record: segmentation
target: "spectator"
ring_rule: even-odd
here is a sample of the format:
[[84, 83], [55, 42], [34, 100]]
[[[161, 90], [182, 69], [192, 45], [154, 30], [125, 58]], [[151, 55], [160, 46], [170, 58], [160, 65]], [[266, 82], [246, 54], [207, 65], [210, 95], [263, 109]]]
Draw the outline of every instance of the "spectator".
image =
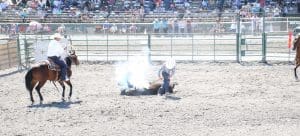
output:
[[50, 9], [51, 7], [50, 0], [46, 0], [45, 5], [44, 9], [45, 8], [46, 9]]
[[184, 2], [184, 6], [186, 9], [190, 8], [190, 3], [187, 1]]
[[62, 2], [58, 0], [54, 0], [53, 3], [53, 14], [61, 14], [61, 6]]
[[108, 0], [101, 0], [100, 4], [100, 8], [107, 7], [108, 5]]
[[186, 22], [186, 23], [187, 32], [190, 36], [192, 32], [192, 22], [190, 18], [188, 18]]
[[154, 19], [156, 20], [153, 22], [154, 33], [157, 34], [159, 33], [160, 25], [158, 19]]
[[180, 32], [184, 37], [186, 23], [183, 19], [179, 21], [179, 26]]
[[91, 11], [92, 7], [91, 2], [88, 0], [85, 1], [83, 7], [84, 5], [84, 10], [87, 11]]
[[168, 19], [168, 33], [173, 33], [173, 19], [169, 18], [171, 19]]
[[64, 35], [66, 33], [64, 24], [61, 24], [57, 29], [57, 33], [58, 33], [62, 35]]
[[113, 24], [110, 29], [110, 32], [114, 34], [118, 31], [118, 29], [116, 25], [114, 24]]
[[170, 9], [171, 1], [169, 0], [164, 0], [164, 7], [166, 11], [169, 11]]
[[140, 20], [144, 21], [144, 15], [145, 13], [144, 6], [141, 6], [139, 10], [139, 14]]
[[17, 33], [17, 25], [16, 24], [12, 24], [10, 28], [9, 35], [11, 37], [16, 35]]
[[129, 26], [130, 32], [131, 33], [136, 33], [137, 32], [137, 28], [135, 24], [131, 24], [130, 28]]
[[236, 24], [235, 20], [232, 20], [230, 28], [230, 32], [236, 32]]
[[18, 2], [17, 5], [21, 7], [22, 8], [26, 8], [27, 4], [27, 0], [22, 0]]
[[124, 35], [127, 31], [127, 26], [125, 22], [123, 22], [121, 28], [121, 33], [124, 33]]
[[103, 32], [106, 34], [108, 31], [110, 27], [110, 25], [107, 20], [106, 20], [104, 24], [103, 25]]
[[256, 31], [257, 17], [255, 13], [253, 16], [252, 14], [251, 21], [251, 32], [253, 36]]
[[2, 12], [4, 10], [8, 8], [8, 3], [6, 2], [0, 2], [0, 12]]
[[21, 19], [22, 17], [22, 22], [25, 23], [28, 16], [27, 10], [24, 8], [20, 14]]
[[170, 11], [175, 11], [176, 10], [175, 3], [173, 2], [171, 2], [170, 7]]
[[44, 11], [40, 8], [38, 8], [37, 13], [37, 14], [41, 20], [45, 19], [46, 14], [45, 11]]
[[163, 0], [155, 0], [155, 4], [156, 6], [154, 7], [159, 8], [161, 4], [161, 2]]
[[32, 0], [31, 3], [30, 8], [31, 6], [31, 8], [36, 10], [38, 6], [38, 1], [36, 0]]
[[202, 8], [203, 10], [207, 10], [208, 9], [208, 5], [206, 0], [202, 0], [202, 4], [201, 2]]
[[47, 33], [50, 33], [51, 31], [51, 30], [48, 24], [45, 24], [43, 28], [43, 31]]
[[178, 34], [179, 30], [179, 24], [177, 19], [175, 19], [173, 23], [174, 31], [175, 34]]
[[168, 32], [168, 21], [165, 19], [163, 19], [161, 20], [162, 24], [161, 22], [163, 32], [165, 33], [163, 34], [167, 34]]
[[5, 33], [5, 29], [6, 28], [2, 27], [2, 25], [0, 25], [0, 31], [1, 35], [3, 33]]

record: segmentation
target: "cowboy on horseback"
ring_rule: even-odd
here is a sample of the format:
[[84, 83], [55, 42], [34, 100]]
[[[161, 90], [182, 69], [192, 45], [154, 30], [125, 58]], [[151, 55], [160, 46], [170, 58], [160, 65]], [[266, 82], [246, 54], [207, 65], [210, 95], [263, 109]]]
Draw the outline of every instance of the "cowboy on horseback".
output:
[[163, 83], [161, 87], [158, 92], [158, 95], [162, 95], [164, 94], [168, 95], [170, 90], [169, 89], [171, 76], [172, 78], [175, 73], [175, 70], [176, 62], [173, 58], [169, 58], [162, 66], [159, 71], [158, 74], [159, 78], [164, 81], [163, 82]]
[[60, 79], [63, 81], [67, 81], [70, 79], [67, 76], [67, 66], [65, 62], [62, 60], [65, 59], [60, 57], [63, 57], [65, 52], [63, 47], [60, 42], [60, 41], [63, 37], [58, 33], [56, 33], [50, 37], [54, 40], [51, 40], [48, 46], [48, 50], [47, 54], [48, 58], [52, 60], [55, 64], [59, 65], [61, 69]]

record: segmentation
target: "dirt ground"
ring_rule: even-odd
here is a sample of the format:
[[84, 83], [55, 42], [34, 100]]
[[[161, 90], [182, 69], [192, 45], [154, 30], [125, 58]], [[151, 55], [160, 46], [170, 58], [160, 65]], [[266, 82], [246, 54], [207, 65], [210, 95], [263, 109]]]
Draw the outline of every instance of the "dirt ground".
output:
[[[61, 89], [59, 93], [49, 81], [41, 90], [45, 100], [43, 104], [39, 104], [38, 94], [34, 91], [35, 104], [30, 107], [29, 93], [25, 88], [24, 77], [27, 71], [12, 73], [17, 68], [0, 71], [0, 135], [70, 135], [74, 136], [99, 135], [128, 135], [132, 136], [149, 135], [192, 135], [196, 136], [205, 135], [219, 136], [230, 135], [265, 136], [269, 135], [276, 136], [298, 136], [300, 132], [300, 83], [293, 78], [292, 65], [284, 64], [273, 64], [269, 65], [254, 63], [239, 64], [235, 63], [215, 63], [203, 62], [199, 63], [178, 63], [177, 70], [174, 80], [180, 84], [174, 88], [176, 93], [167, 98], [159, 96], [121, 96], [114, 78], [115, 74], [113, 64], [83, 64], [73, 68], [73, 76], [71, 77], [74, 87], [73, 95], [71, 101], [61, 102]], [[154, 64], [153, 69], [158, 69], [158, 64]], [[152, 78], [157, 74], [153, 70]]]

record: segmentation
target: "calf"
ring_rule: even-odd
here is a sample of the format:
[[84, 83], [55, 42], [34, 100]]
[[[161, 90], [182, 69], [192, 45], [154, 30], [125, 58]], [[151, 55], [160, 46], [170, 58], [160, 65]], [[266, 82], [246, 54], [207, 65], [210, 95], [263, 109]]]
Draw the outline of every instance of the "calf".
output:
[[[121, 95], [130, 95], [132, 96], [137, 95], [157, 95], [158, 93], [159, 88], [161, 87], [162, 83], [161, 81], [155, 81], [150, 83], [148, 88], [140, 89], [135, 88], [131, 88], [126, 90], [121, 90]], [[171, 82], [169, 88], [169, 92], [172, 93], [174, 92], [175, 85], [179, 85], [175, 82]]]

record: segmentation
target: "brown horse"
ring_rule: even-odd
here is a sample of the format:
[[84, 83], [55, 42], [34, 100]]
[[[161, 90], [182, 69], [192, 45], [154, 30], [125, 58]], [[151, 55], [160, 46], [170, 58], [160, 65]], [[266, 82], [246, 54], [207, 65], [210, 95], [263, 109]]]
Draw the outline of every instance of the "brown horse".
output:
[[[62, 94], [62, 98], [64, 101], [65, 91], [65, 87], [64, 82], [70, 87], [69, 98], [71, 98], [72, 92], [72, 84], [70, 80], [68, 81], [63, 81], [59, 80], [60, 75], [60, 72], [56, 70], [50, 70], [49, 68], [49, 64], [41, 64], [41, 65], [34, 67], [31, 68], [27, 73], [25, 77], [25, 83], [26, 87], [30, 94], [30, 98], [32, 102], [33, 105], [34, 101], [32, 94], [33, 89], [35, 88], [38, 94], [40, 99], [40, 103], [42, 103], [43, 99], [42, 94], [41, 96], [40, 90], [47, 80], [54, 81], [52, 82], [58, 81], [61, 86], [62, 86], [63, 90]], [[68, 67], [67, 72], [67, 76], [70, 77], [71, 77], [72, 73], [71, 68], [71, 64], [74, 63], [75, 65], [79, 65], [79, 63], [76, 53], [75, 55], [75, 51], [71, 51], [73, 52], [67, 57], [65, 59], [66, 62]]]
[[299, 45], [300, 47], [299, 43], [300, 45], [300, 40], [298, 39], [300, 39], [298, 36], [294, 41], [293, 46], [293, 50], [296, 50], [295, 63], [296, 67], [295, 65], [294, 71], [294, 75], [296, 80], [298, 80], [297, 71], [297, 69], [300, 65], [300, 49]]

